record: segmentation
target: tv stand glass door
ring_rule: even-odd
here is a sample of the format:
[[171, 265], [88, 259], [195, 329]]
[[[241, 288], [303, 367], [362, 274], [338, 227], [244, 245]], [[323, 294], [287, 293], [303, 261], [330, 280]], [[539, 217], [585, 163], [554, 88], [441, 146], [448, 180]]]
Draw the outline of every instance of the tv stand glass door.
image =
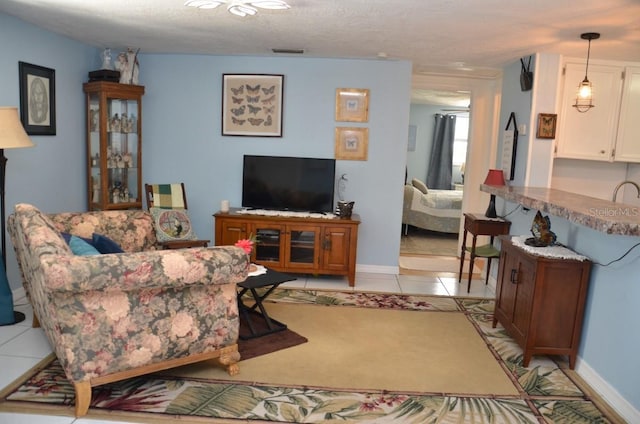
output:
[[284, 253], [284, 245], [283, 241], [284, 229], [284, 225], [269, 223], [263, 224], [255, 224], [253, 231], [257, 240], [254, 245], [253, 260], [257, 261], [267, 266], [278, 266], [283, 263]]
[[287, 244], [286, 256], [285, 260], [286, 266], [290, 269], [296, 269], [296, 268], [317, 270], [319, 265], [320, 239], [321, 227], [312, 225], [288, 225], [286, 230]]
[[320, 236], [320, 227], [304, 225], [287, 225], [261, 224], [255, 224], [256, 243], [254, 248], [255, 252], [255, 260], [266, 266], [282, 266], [292, 269], [300, 268], [309, 271], [317, 269], [319, 261], [318, 257]]

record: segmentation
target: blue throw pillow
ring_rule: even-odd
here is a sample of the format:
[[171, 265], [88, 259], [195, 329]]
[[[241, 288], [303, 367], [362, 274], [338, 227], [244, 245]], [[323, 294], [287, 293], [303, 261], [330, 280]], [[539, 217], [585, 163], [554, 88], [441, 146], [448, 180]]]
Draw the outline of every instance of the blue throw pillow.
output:
[[69, 245], [72, 251], [76, 255], [84, 256], [93, 255], [99, 255], [100, 253], [98, 250], [82, 238], [72, 235], [70, 235], [69, 241]]
[[89, 244], [93, 246], [93, 241], [90, 239], [82, 237], [72, 235], [72, 234], [65, 232], [61, 232], [61, 234], [66, 243], [67, 243], [69, 246], [71, 237], [75, 237], [79, 238]]
[[95, 248], [102, 254], [115, 253], [123, 253], [123, 250], [116, 242], [104, 235], [94, 233], [92, 236], [92, 243]]

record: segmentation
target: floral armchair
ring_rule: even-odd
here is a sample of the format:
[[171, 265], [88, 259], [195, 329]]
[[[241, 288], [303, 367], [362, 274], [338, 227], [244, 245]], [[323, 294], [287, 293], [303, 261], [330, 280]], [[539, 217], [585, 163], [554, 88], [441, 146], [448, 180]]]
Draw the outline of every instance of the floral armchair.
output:
[[[237, 348], [239, 324], [235, 284], [246, 279], [249, 265], [248, 255], [240, 248], [232, 246], [170, 250], [157, 249], [152, 217], [145, 211], [108, 211], [46, 215], [30, 204], [18, 204], [8, 220], [8, 226], [22, 275], [25, 289], [34, 309], [34, 325], [39, 321], [76, 392], [76, 417], [87, 413], [91, 400], [91, 387], [189, 363], [215, 358], [232, 374], [237, 374], [239, 356]], [[119, 244], [125, 253], [84, 256], [75, 256], [62, 236], [63, 231], [82, 237], [90, 237], [94, 233], [102, 234]]]

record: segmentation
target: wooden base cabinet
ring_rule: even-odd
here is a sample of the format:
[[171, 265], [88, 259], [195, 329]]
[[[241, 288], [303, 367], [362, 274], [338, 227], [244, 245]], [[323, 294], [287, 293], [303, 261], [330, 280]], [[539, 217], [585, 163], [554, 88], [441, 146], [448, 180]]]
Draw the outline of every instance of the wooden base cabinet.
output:
[[227, 213], [219, 212], [215, 214], [215, 245], [230, 245], [254, 235], [257, 239], [251, 258], [253, 262], [281, 272], [338, 275], [347, 275], [350, 287], [355, 285], [355, 275], [358, 226], [360, 222], [359, 217], [355, 214], [349, 219], [304, 218], [242, 214], [233, 209]]
[[[512, 243], [510, 238], [503, 236], [501, 240], [501, 251], [493, 326], [500, 322], [524, 351], [523, 366], [527, 367], [532, 356], [537, 354], [560, 355], [569, 355], [570, 369], [574, 368], [581, 335], [585, 303], [588, 287], [591, 262], [587, 260], [550, 258], [530, 253]], [[543, 252], [545, 248], [538, 248]]]

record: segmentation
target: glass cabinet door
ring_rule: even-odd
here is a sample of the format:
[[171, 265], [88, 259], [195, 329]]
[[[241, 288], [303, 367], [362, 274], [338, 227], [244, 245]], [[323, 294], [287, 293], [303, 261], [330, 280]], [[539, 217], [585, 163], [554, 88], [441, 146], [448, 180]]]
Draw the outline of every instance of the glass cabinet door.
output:
[[288, 266], [292, 268], [316, 269], [319, 261], [320, 235], [320, 227], [314, 226], [290, 226], [287, 232], [289, 240], [286, 260]]
[[134, 100], [107, 98], [107, 105], [108, 109], [106, 155], [108, 203], [114, 204], [125, 203], [135, 203], [139, 196], [138, 189], [139, 185], [138, 180], [138, 141], [137, 124], [138, 102]]
[[101, 184], [102, 178], [101, 169], [100, 138], [100, 96], [96, 93], [90, 93], [88, 96], [88, 111], [89, 115], [88, 120], [88, 137], [90, 181], [89, 182], [90, 191], [89, 196], [89, 204], [97, 204], [101, 203], [102, 191]]
[[280, 264], [282, 260], [282, 256], [284, 227], [276, 225], [274, 226], [261, 226], [256, 226], [255, 232], [256, 234], [256, 243], [254, 244], [255, 260], [263, 263], [270, 262]]

